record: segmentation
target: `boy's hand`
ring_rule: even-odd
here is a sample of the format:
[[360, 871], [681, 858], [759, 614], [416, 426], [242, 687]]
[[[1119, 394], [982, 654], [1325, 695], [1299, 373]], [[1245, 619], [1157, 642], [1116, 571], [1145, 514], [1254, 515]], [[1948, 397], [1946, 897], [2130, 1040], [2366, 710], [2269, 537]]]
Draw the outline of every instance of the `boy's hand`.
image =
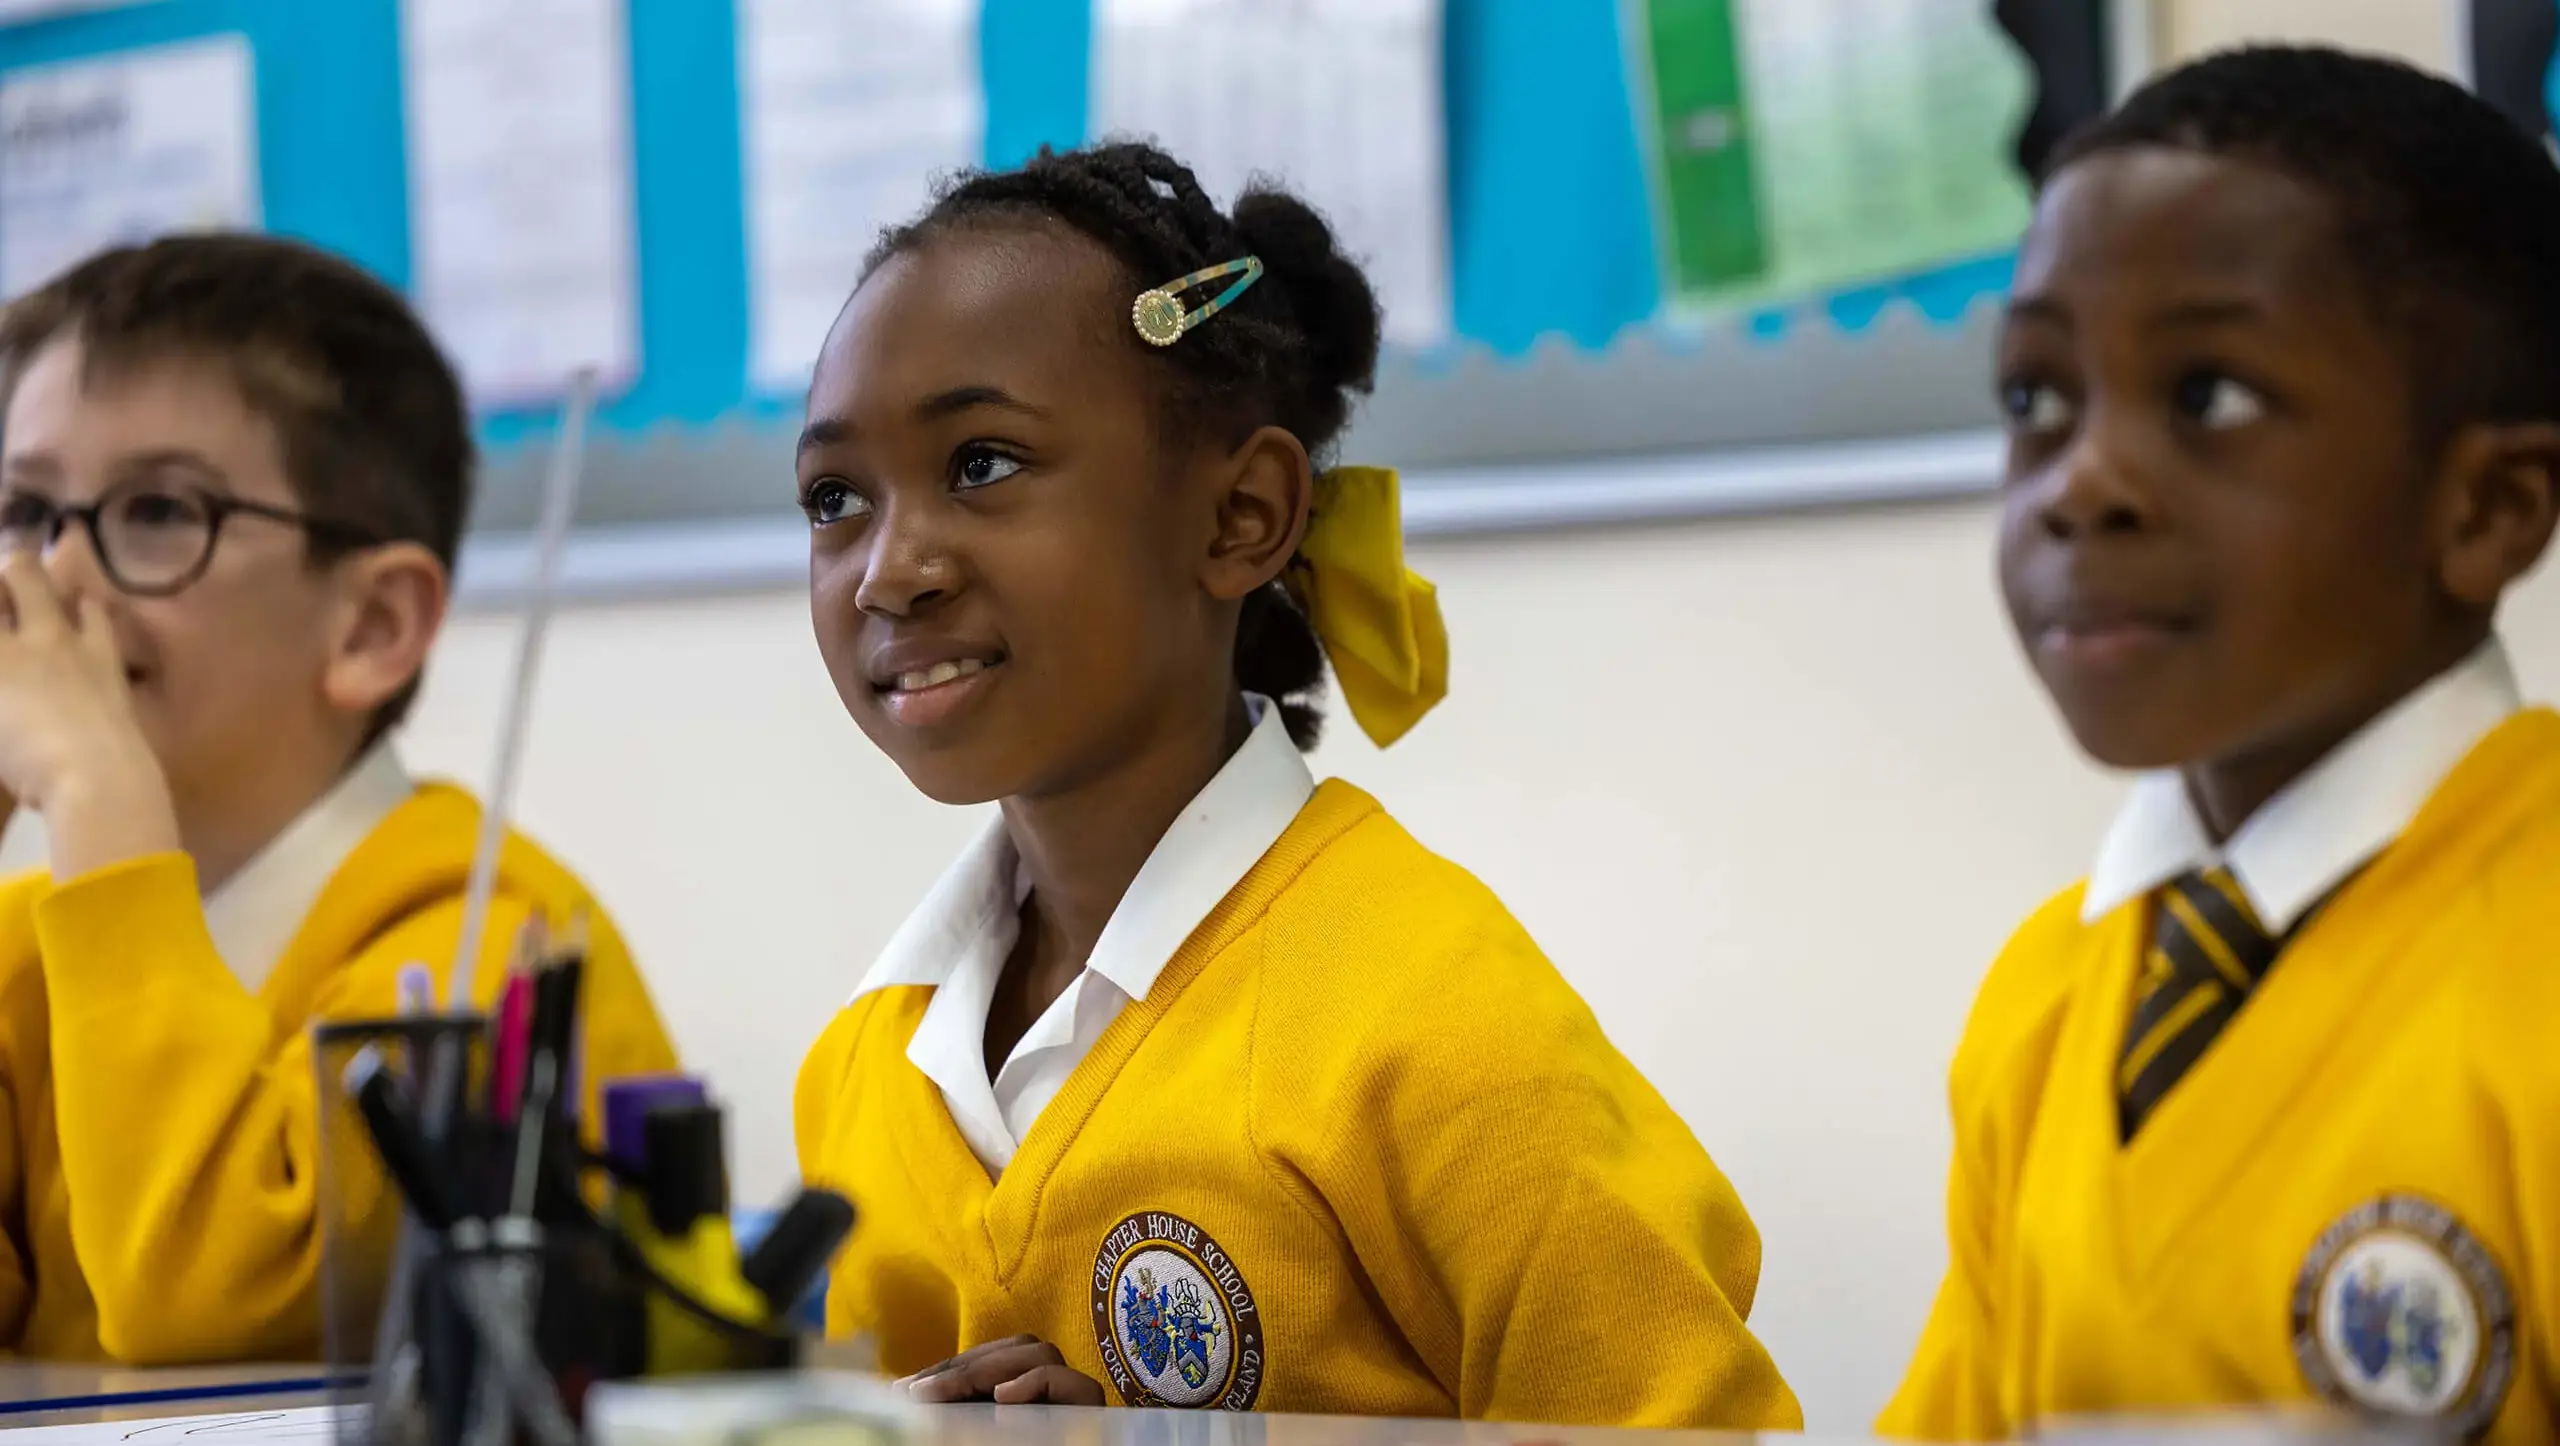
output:
[[181, 847], [165, 776], [135, 717], [129, 683], [103, 606], [84, 598], [75, 618], [31, 553], [16, 550], [0, 560], [0, 790], [45, 816], [55, 878], [68, 879], [129, 859]]
[[1100, 1407], [1106, 1404], [1102, 1385], [1065, 1364], [1061, 1352], [1036, 1337], [1023, 1335], [983, 1345], [900, 1381], [914, 1399], [931, 1404], [990, 1401], [1006, 1405], [1045, 1404]]

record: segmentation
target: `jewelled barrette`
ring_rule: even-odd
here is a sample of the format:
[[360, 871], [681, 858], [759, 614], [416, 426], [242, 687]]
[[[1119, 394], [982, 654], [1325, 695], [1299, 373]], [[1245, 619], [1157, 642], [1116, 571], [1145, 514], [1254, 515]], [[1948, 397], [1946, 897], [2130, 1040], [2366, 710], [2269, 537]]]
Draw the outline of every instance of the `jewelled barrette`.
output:
[[[1222, 311], [1264, 275], [1264, 265], [1257, 256], [1249, 256], [1196, 271], [1173, 282], [1141, 293], [1135, 300], [1132, 313], [1135, 327], [1142, 339], [1158, 348], [1172, 345], [1187, 332]], [[1186, 306], [1181, 295], [1223, 277], [1240, 273], [1240, 277], [1207, 303], [1194, 310]]]

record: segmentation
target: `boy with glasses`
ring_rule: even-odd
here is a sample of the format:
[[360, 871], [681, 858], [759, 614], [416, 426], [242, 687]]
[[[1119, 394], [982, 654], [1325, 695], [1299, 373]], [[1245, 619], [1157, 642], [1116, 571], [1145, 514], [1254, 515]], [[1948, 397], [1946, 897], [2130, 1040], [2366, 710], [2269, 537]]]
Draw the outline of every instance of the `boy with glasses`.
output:
[[[404, 965], [447, 966], [457, 946], [479, 808], [460, 790], [410, 782], [385, 739], [407, 710], [445, 609], [473, 462], [467, 415], [453, 374], [401, 299], [351, 266], [294, 243], [204, 235], [100, 254], [0, 313], [0, 803], [43, 816], [51, 871], [0, 886], [0, 1348], [23, 1356], [155, 1362], [312, 1358], [318, 1347], [317, 1088], [307, 1038], [314, 1021], [395, 1013]], [[504, 851], [474, 992], [485, 1003], [525, 922], [588, 920], [584, 1083], [673, 1067], [667, 1036], [620, 939], [578, 880], [520, 837]], [[395, 1209], [375, 1180], [339, 1197], [372, 1219]]]

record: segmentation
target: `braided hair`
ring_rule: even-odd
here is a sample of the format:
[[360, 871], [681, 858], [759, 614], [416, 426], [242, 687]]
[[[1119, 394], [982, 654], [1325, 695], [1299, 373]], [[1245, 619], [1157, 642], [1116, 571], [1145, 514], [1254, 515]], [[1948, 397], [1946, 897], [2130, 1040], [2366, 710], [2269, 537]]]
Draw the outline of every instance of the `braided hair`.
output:
[[[1044, 221], [1063, 223], [1106, 247], [1129, 274], [1131, 294], [1245, 255], [1259, 256], [1266, 275], [1226, 309], [1167, 348], [1148, 347], [1126, 329], [1125, 342], [1150, 356], [1164, 381], [1163, 416], [1169, 435], [1243, 437], [1268, 424], [1294, 433], [1321, 470], [1329, 464], [1357, 397], [1372, 389], [1380, 345], [1381, 313], [1371, 285], [1319, 214], [1298, 197], [1259, 182], [1245, 190], [1230, 214], [1217, 207], [1189, 168], [1151, 144], [1112, 143], [1058, 153], [1046, 148], [1017, 171], [965, 173], [946, 184], [921, 218], [886, 233], [865, 263], [864, 273], [948, 230]], [[1288, 733], [1301, 750], [1312, 747], [1320, 734], [1325, 655], [1312, 627], [1281, 582], [1274, 580], [1243, 600], [1233, 670], [1239, 687], [1278, 700]]]

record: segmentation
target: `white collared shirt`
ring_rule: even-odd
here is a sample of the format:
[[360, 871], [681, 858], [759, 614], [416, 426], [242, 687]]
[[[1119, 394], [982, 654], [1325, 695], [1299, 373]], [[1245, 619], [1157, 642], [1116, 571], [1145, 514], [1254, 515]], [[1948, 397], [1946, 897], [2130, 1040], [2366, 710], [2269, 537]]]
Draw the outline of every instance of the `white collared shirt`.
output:
[[2494, 636], [2470, 657], [2404, 697], [2261, 807], [2218, 849], [2174, 769], [2139, 778], [2105, 839], [2088, 881], [2081, 917], [2089, 923], [2184, 873], [2218, 864], [2227, 865], [2265, 926], [2278, 938], [2290, 932], [2316, 904], [2401, 834], [2445, 777], [2486, 736], [2522, 708], [2522, 699], [2507, 653]]
[[277, 965], [343, 861], [394, 811], [411, 797], [416, 786], [387, 742], [377, 743], [334, 785], [226, 881], [204, 897], [205, 920], [219, 954], [247, 989], [256, 992]]
[[1081, 973], [1032, 1025], [991, 1080], [986, 1067], [984, 1041], [994, 989], [1019, 936], [1019, 912], [1030, 886], [1001, 817], [964, 851], [890, 941], [854, 997], [892, 986], [929, 986], [936, 989], [907, 1049], [909, 1061], [935, 1083], [962, 1136], [991, 1176], [1000, 1175], [1041, 1113], [1126, 1004], [1142, 999], [1188, 937], [1287, 830], [1314, 792], [1314, 777], [1287, 734], [1279, 709], [1257, 695], [1246, 696], [1255, 723], [1245, 743], [1167, 829], [1116, 906]]

